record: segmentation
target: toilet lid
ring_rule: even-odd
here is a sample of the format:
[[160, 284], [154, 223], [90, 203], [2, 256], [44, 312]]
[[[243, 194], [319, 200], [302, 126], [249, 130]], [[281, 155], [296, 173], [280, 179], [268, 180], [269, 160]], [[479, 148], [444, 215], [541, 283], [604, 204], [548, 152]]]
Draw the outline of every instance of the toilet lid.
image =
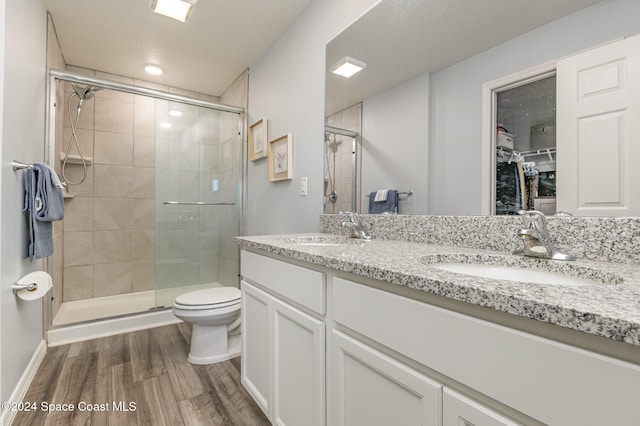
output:
[[240, 302], [241, 294], [240, 290], [234, 287], [215, 287], [186, 293], [178, 296], [175, 301], [175, 305], [192, 306], [204, 306], [231, 305]]

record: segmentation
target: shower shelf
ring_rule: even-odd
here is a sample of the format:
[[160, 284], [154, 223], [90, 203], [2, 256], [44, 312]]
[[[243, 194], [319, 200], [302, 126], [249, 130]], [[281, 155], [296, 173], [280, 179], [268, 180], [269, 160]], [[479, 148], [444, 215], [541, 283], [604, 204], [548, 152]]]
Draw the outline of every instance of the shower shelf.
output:
[[[67, 164], [82, 164], [82, 160], [80, 156], [78, 155], [69, 155], [68, 157]], [[86, 165], [91, 165], [92, 163], [92, 157], [84, 157]], [[61, 162], [65, 160], [66, 156], [65, 152], [60, 152], [60, 160]]]

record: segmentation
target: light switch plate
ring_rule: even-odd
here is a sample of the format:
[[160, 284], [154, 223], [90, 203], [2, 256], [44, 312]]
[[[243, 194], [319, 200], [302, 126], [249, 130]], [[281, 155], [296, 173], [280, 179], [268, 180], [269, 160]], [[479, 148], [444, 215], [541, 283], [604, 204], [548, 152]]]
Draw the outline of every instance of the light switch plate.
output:
[[308, 181], [307, 177], [301, 177], [300, 180], [300, 195], [303, 196], [307, 196], [307, 187]]

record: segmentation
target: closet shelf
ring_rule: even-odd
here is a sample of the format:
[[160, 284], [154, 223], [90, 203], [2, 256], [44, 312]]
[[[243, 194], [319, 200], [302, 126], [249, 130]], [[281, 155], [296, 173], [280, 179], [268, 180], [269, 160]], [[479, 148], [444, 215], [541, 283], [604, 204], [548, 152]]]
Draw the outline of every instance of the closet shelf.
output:
[[[82, 159], [79, 155], [69, 155], [68, 157], [67, 164], [83, 164]], [[84, 157], [86, 165], [88, 165], [88, 166], [92, 164], [92, 157]], [[60, 161], [63, 162], [67, 156], [64, 152], [60, 152]]]
[[556, 149], [554, 148], [546, 148], [544, 149], [533, 150], [527, 151], [523, 151], [519, 153], [523, 155], [525, 156], [540, 155], [556, 154]]

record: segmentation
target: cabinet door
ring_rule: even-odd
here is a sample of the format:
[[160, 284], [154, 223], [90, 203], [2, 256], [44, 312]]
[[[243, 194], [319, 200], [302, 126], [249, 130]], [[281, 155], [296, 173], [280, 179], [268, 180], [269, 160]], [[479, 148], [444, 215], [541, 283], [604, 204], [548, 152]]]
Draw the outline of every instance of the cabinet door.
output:
[[378, 351], [338, 331], [334, 331], [332, 337], [333, 356], [332, 391], [332, 417], [334, 425], [373, 426], [401, 425], [406, 426], [420, 425], [437, 426], [441, 424], [441, 384], [408, 367]]
[[324, 323], [274, 298], [272, 302], [273, 348], [273, 377], [274, 383], [273, 416], [272, 420], [275, 424], [292, 426], [303, 425], [325, 425], [325, 338]]
[[446, 387], [443, 390], [443, 426], [518, 426], [520, 423], [515, 422], [500, 414], [477, 402]]
[[271, 296], [242, 280], [241, 284], [242, 296], [242, 336], [241, 379], [242, 383], [268, 417], [270, 417], [271, 401], [271, 365], [270, 322]]
[[640, 216], [640, 170], [635, 163], [640, 156], [640, 73], [640, 35], [604, 45], [559, 61], [557, 67], [557, 209], [581, 216]]

